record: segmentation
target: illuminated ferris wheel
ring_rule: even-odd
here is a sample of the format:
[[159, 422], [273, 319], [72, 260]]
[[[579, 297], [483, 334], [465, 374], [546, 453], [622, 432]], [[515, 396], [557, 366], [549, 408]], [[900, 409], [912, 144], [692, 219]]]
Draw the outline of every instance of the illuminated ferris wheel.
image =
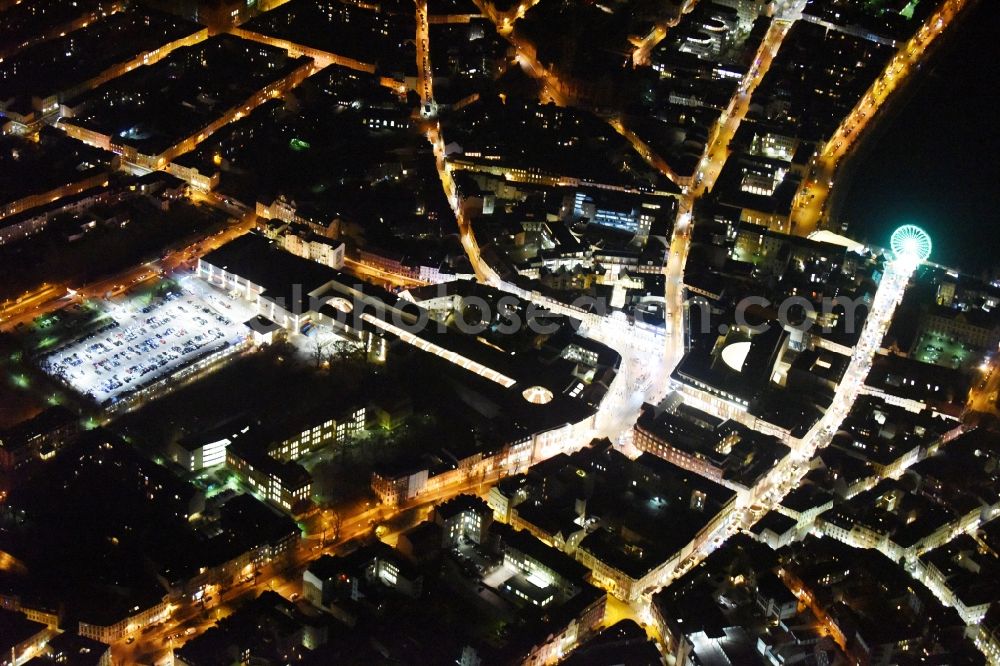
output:
[[932, 243], [930, 236], [922, 229], [916, 225], [908, 224], [898, 228], [892, 233], [890, 241], [892, 253], [896, 259], [915, 263], [919, 263], [927, 259], [931, 255]]

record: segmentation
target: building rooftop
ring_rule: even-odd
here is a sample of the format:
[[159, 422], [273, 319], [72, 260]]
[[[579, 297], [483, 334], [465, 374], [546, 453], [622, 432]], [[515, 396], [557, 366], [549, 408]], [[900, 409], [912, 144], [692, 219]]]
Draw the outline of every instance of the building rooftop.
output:
[[47, 408], [34, 417], [4, 430], [0, 430], [0, 448], [13, 450], [25, 446], [35, 439], [62, 428], [75, 425], [79, 419], [77, 415], [68, 409], [58, 405]]
[[287, 310], [298, 314], [319, 309], [321, 303], [310, 303], [309, 299], [335, 280], [346, 281], [347, 276], [333, 269], [282, 250], [274, 243], [258, 233], [247, 233], [202, 256], [200, 261], [238, 275], [263, 288], [262, 297], [281, 305]]
[[797, 21], [792, 27], [767, 73], [753, 94], [752, 103], [763, 108], [778, 98], [786, 102], [784, 117], [799, 138], [814, 141], [826, 140], [882, 70], [894, 51], [892, 47], [806, 21]]
[[960, 534], [948, 543], [920, 555], [920, 559], [924, 564], [932, 566], [939, 572], [945, 585], [967, 608], [988, 603], [1000, 598], [1000, 559], [995, 552], [985, 552], [973, 537], [967, 534]]
[[446, 520], [465, 512], [471, 511], [483, 516], [491, 515], [492, 511], [487, 503], [481, 498], [475, 495], [461, 494], [435, 506], [434, 510], [437, 516]]
[[661, 656], [654, 641], [649, 638], [643, 628], [631, 619], [624, 619], [609, 627], [602, 629], [598, 634], [582, 643], [561, 663], [565, 666], [616, 666], [621, 664], [632, 666], [660, 664]]
[[[775, 552], [744, 535], [736, 535], [709, 555], [701, 564], [653, 595], [652, 602], [655, 616], [667, 634], [665, 642], [676, 650], [676, 642], [687, 637], [698, 659], [714, 664], [728, 655], [737, 664], [755, 664], [760, 657], [747, 650], [747, 646], [760, 642], [770, 642], [770, 623], [762, 614], [756, 601], [758, 596], [774, 596], [784, 602], [791, 593], [771, 572], [776, 560]], [[805, 624], [815, 620], [807, 611], [788, 623]]]
[[371, 542], [361, 544], [356, 548], [343, 555], [323, 555], [308, 566], [308, 571], [318, 579], [324, 581], [340, 579], [344, 575], [351, 577], [365, 577], [365, 571], [375, 559], [391, 562], [398, 570], [401, 575], [412, 580], [421, 575], [419, 568], [413, 565], [396, 549], [383, 542], [376, 540]]
[[100, 666], [111, 649], [108, 645], [92, 639], [81, 636], [70, 631], [66, 631], [50, 638], [44, 655], [34, 658], [27, 663], [31, 666], [40, 666], [44, 664], [61, 664], [65, 666]]
[[883, 355], [876, 354], [869, 373], [865, 380], [865, 385], [885, 392], [890, 395], [925, 403], [937, 409], [951, 412], [955, 406], [965, 404], [971, 382], [964, 373], [953, 369], [922, 362], [895, 354]]
[[6, 2], [0, 15], [0, 34], [5, 34], [6, 40], [0, 50], [0, 58], [4, 58], [30, 45], [56, 36], [79, 23], [90, 21], [104, 14], [115, 10], [117, 3], [113, 0], [78, 0], [74, 3], [67, 3], [62, 0], [38, 0], [30, 3], [20, 2]]
[[338, 0], [293, 0], [244, 24], [244, 29], [328, 52], [372, 66], [401, 80], [405, 76], [416, 75], [416, 51], [413, 41], [415, 22], [413, 13], [388, 11], [378, 5], [345, 3]]
[[785, 495], [780, 504], [781, 506], [798, 513], [803, 513], [819, 507], [832, 500], [832, 495], [817, 486], [810, 484], [804, 484]]
[[502, 540], [504, 550], [515, 550], [554, 572], [570, 583], [578, 583], [584, 581], [589, 569], [561, 551], [545, 544], [525, 530], [510, 530], [503, 533]]
[[178, 48], [158, 63], [139, 67], [67, 102], [73, 113], [62, 121], [109, 136], [115, 144], [134, 148], [138, 153], [149, 156], [158, 155], [184, 141], [247, 100], [254, 94], [312, 60], [305, 57], [293, 58], [284, 50], [222, 33], [196, 45]]
[[116, 66], [123, 65], [139, 55], [204, 29], [201, 25], [171, 15], [143, 9], [131, 8], [100, 18], [87, 26], [58, 38], [36, 44], [0, 62], [0, 98], [15, 97], [11, 107], [22, 113], [32, 110], [32, 98], [43, 99], [75, 90], [78, 86]]
[[[696, 474], [688, 472], [646, 452], [632, 462], [613, 449], [604, 450], [593, 446], [566, 457], [562, 469], [549, 465], [542, 479], [559, 478], [564, 485], [576, 478], [582, 486], [565, 485], [559, 495], [549, 494], [541, 502], [554, 504], [585, 491], [587, 516], [598, 519], [602, 527], [584, 537], [579, 547], [590, 552], [603, 561], [634, 578], [638, 578], [663, 563], [689, 541], [735, 498], [736, 492]], [[529, 475], [542, 473], [533, 468]], [[628, 542], [622, 535], [628, 532]]]
[[964, 624], [955, 611], [946, 607], [923, 585], [914, 584], [912, 579], [903, 569], [876, 550], [853, 548], [833, 539], [808, 537], [805, 541], [792, 545], [782, 563], [784, 569], [800, 581], [813, 597], [817, 606], [825, 610], [840, 627], [856, 632], [871, 651], [906, 640], [915, 642], [911, 649], [925, 649], [930, 653], [945, 653], [956, 642], [952, 637], [956, 631], [960, 637]]
[[768, 531], [780, 536], [785, 534], [796, 526], [797, 522], [792, 518], [776, 510], [770, 510], [749, 529], [754, 535], [760, 535]]
[[913, 451], [916, 447], [929, 445], [945, 433], [957, 427], [957, 421], [935, 416], [928, 412], [915, 413], [901, 407], [889, 404], [876, 396], [861, 395], [854, 403], [850, 412], [839, 427], [844, 436], [835, 437], [832, 444], [848, 454], [882, 465], [888, 465]]
[[6, 205], [32, 195], [40, 195], [64, 186], [100, 176], [110, 171], [116, 156], [68, 137], [64, 133], [49, 127], [43, 127], [39, 133], [39, 140], [35, 142], [22, 137], [11, 135], [0, 136], [0, 218], [9, 214]]
[[[478, 170], [488, 171], [491, 166], [557, 179], [564, 177], [577, 179], [592, 184], [604, 184], [642, 192], [676, 194], [679, 188], [657, 171], [648, 169], [628, 143], [612, 129], [592, 115], [576, 109], [520, 102], [502, 103], [497, 98], [484, 96], [477, 102], [464, 107], [451, 119], [443, 131], [461, 147], [461, 154], [455, 154], [449, 159]], [[623, 163], [632, 162], [632, 168], [624, 168]]]
[[279, 460], [271, 456], [267, 449], [268, 440], [259, 437], [254, 434], [249, 437], [242, 439], [226, 448], [228, 454], [246, 461], [253, 469], [279, 480], [284, 487], [290, 489], [298, 489], [311, 485], [312, 478], [308, 471], [299, 463], [292, 461]]
[[911, 478], [919, 480], [922, 493], [944, 506], [955, 515], [963, 515], [984, 505], [993, 505], [1000, 502], [1000, 441], [996, 434], [980, 427], [965, 432], [938, 449], [934, 454], [912, 465], [906, 472]]
[[273, 591], [264, 591], [258, 597], [217, 623], [206, 632], [186, 643], [175, 651], [176, 657], [186, 663], [201, 666], [226, 666], [232, 662], [234, 654], [249, 654], [251, 660], [274, 661], [292, 658], [290, 654], [307, 652], [301, 646], [301, 634], [304, 627], [314, 622], [301, 612], [294, 603], [285, 599]]
[[[764, 435], [734, 422], [722, 421], [682, 403], [677, 409], [658, 413], [655, 407], [645, 404], [634, 428], [645, 432], [666, 445], [695, 457], [718, 469], [723, 479], [749, 487], [773, 468], [776, 463], [790, 453], [790, 448], [775, 437]], [[655, 454], [659, 451], [654, 448], [650, 452]]]
[[22, 613], [0, 608], [0, 652], [6, 655], [14, 654], [14, 648], [36, 635], [47, 630], [47, 626], [42, 623], [30, 620]]

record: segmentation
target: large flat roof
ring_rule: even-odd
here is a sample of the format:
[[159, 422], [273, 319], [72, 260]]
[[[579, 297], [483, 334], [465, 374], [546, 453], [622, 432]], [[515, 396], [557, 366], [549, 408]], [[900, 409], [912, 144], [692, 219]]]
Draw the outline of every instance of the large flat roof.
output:
[[249, 233], [238, 237], [201, 257], [202, 262], [238, 275], [263, 288], [262, 296], [283, 306], [287, 310], [300, 314], [306, 310], [295, 310], [307, 304], [307, 297], [334, 280], [343, 280], [346, 276], [332, 268], [292, 254], [281, 249], [265, 237], [256, 233]]

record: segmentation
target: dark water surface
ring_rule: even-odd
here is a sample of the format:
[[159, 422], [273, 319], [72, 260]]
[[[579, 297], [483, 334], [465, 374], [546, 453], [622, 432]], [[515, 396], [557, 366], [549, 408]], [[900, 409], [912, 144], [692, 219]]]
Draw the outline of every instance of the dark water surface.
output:
[[955, 25], [954, 30], [931, 56], [891, 112], [872, 133], [853, 162], [834, 218], [848, 222], [848, 235], [877, 245], [887, 246], [889, 233], [902, 223], [914, 223], [928, 230], [935, 244], [931, 260], [977, 274], [1000, 267], [1000, 0], [981, 0]]

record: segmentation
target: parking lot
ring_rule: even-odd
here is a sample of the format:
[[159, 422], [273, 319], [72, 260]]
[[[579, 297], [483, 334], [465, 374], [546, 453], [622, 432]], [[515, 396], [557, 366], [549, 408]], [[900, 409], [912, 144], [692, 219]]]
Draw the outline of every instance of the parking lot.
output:
[[40, 358], [39, 365], [48, 374], [63, 379], [76, 390], [100, 403], [113, 402], [124, 394], [141, 388], [188, 365], [205, 355], [241, 341], [247, 333], [244, 308], [224, 297], [180, 287], [150, 300], [129, 298], [119, 303], [103, 303], [107, 317], [85, 335]]
[[916, 359], [925, 362], [955, 368], [960, 368], [977, 359], [970, 348], [951, 337], [929, 332], [923, 332], [913, 348], [913, 354]]

